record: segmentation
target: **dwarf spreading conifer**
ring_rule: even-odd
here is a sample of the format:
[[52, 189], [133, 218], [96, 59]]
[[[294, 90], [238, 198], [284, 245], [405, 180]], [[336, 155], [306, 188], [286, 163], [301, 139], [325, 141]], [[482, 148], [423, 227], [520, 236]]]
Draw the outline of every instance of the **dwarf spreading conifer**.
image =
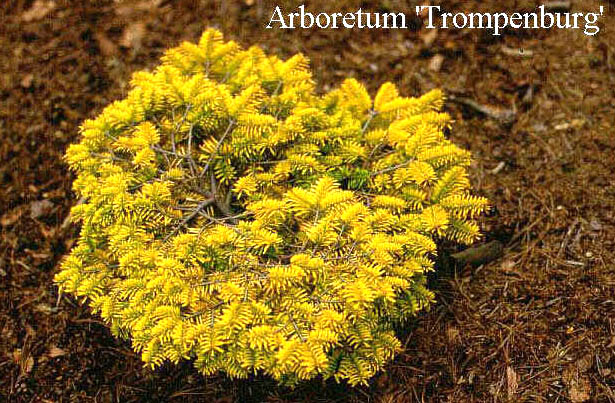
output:
[[471, 156], [442, 135], [451, 118], [440, 111], [444, 96], [438, 89], [418, 98], [401, 97], [393, 83], [384, 83], [373, 99], [359, 82], [351, 78], [324, 96], [316, 94], [306, 58], [300, 54], [284, 61], [255, 47], [244, 50], [233, 41], [225, 42], [218, 30], [206, 30], [198, 44], [186, 43], [165, 53], [161, 65], [152, 72], [134, 73], [128, 97], [107, 107], [97, 118], [83, 122], [80, 142], [69, 147], [65, 158], [77, 175], [73, 190], [86, 201], [72, 209], [72, 218], [81, 224], [80, 238], [54, 278], [62, 290], [85, 298], [117, 335], [129, 338], [145, 363], [153, 367], [190, 358], [204, 375], [222, 371], [235, 378], [260, 371], [288, 384], [320, 375], [355, 384], [364, 383], [401, 349], [392, 327], [428, 305], [434, 296], [426, 287], [425, 273], [433, 268], [437, 239], [447, 239], [468, 244], [480, 235], [474, 218], [488, 207], [486, 199], [471, 195], [466, 169]]

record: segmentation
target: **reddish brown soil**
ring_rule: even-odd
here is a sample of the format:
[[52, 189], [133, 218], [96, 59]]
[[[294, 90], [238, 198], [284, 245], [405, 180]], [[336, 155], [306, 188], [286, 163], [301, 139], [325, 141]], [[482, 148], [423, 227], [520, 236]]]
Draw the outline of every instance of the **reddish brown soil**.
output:
[[[507, 31], [500, 38], [478, 30], [425, 30], [381, 31], [354, 30], [264, 30], [274, 4], [257, 0], [226, 1], [102, 0], [89, 2], [6, 0], [0, 6], [0, 360], [0, 400], [5, 401], [347, 401], [597, 401], [615, 401], [615, 21], [612, 2], [607, 4], [600, 35], [589, 37], [578, 31]], [[77, 227], [62, 225], [74, 200], [71, 188], [72, 177], [61, 159], [68, 144], [77, 140], [79, 122], [96, 115], [108, 103], [123, 96], [131, 72], [155, 66], [163, 50], [184, 40], [194, 40], [210, 25], [246, 45], [258, 44], [285, 58], [300, 50], [309, 56], [322, 91], [351, 75], [363, 80], [373, 92], [383, 81], [395, 81], [406, 95], [416, 95], [440, 86], [456, 99], [446, 105], [456, 121], [450, 137], [476, 155], [471, 177], [479, 192], [492, 200], [495, 212], [483, 220], [486, 240], [499, 239], [505, 246], [504, 257], [477, 268], [463, 267], [439, 271], [432, 280], [439, 302], [402, 331], [405, 351], [365, 388], [313, 381], [289, 391], [262, 377], [238, 381], [200, 376], [189, 363], [151, 371], [143, 368], [127, 342], [114, 339], [106, 327], [70, 296], [59, 297], [52, 280], [59, 261], [77, 237]], [[443, 1], [448, 10], [514, 11], [532, 9], [534, 1]], [[497, 112], [516, 109], [515, 120], [509, 124], [480, 113], [459, 101], [468, 98]], [[413, 1], [360, 2], [363, 9], [413, 12]], [[309, 1], [310, 10], [357, 10], [358, 2]], [[573, 10], [598, 10], [599, 1], [574, 1]], [[438, 71], [436, 54], [444, 58]]]

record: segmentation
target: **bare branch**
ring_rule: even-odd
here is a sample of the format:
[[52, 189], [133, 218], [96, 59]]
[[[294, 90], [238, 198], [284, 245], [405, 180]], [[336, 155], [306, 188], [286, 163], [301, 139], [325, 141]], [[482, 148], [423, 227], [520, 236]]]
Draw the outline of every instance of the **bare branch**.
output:
[[184, 226], [192, 219], [205, 207], [210, 204], [214, 202], [214, 198], [210, 199], [207, 199], [200, 202], [193, 212], [183, 219], [181, 223], [170, 233], [163, 239], [163, 242], [166, 242], [169, 238], [173, 236]]
[[234, 122], [236, 121], [231, 119], [225, 131], [222, 136], [218, 142], [214, 151], [210, 156], [206, 164], [198, 177], [202, 178], [205, 174], [209, 168], [210, 164], [217, 154], [221, 145], [227, 136], [231, 131], [236, 122]]

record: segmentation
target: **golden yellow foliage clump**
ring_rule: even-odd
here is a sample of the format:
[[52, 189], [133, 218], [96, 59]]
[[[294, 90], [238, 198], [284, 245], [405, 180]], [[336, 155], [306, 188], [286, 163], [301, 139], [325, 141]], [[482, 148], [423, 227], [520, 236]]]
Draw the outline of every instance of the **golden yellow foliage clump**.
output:
[[198, 44], [187, 43], [166, 52], [155, 71], [134, 73], [127, 97], [108, 106], [97, 118], [83, 122], [80, 142], [69, 147], [65, 158], [77, 175], [73, 190], [86, 201], [72, 209], [72, 217], [81, 224], [80, 239], [54, 278], [62, 290], [84, 297], [118, 335], [129, 338], [148, 366], [190, 358], [204, 375], [222, 371], [235, 378], [261, 371], [289, 385], [319, 375], [355, 384], [364, 383], [401, 349], [391, 326], [414, 315], [434, 298], [426, 286], [425, 273], [432, 269], [438, 238], [471, 244], [480, 234], [474, 218], [487, 208], [487, 200], [470, 194], [466, 170], [471, 156], [442, 135], [451, 118], [440, 111], [444, 94], [436, 89], [419, 98], [401, 97], [393, 83], [384, 83], [373, 99], [359, 82], [351, 78], [323, 97], [316, 94], [306, 58], [300, 54], [284, 61], [255, 47], [244, 50], [234, 41], [225, 42], [218, 30], [206, 30]]

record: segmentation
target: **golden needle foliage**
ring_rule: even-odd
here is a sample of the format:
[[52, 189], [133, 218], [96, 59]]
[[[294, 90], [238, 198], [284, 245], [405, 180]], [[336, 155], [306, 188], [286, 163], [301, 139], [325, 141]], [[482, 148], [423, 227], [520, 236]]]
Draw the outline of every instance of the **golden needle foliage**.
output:
[[320, 375], [355, 384], [364, 383], [401, 348], [391, 326], [410, 317], [432, 300], [433, 295], [425, 286], [425, 272], [432, 270], [437, 238], [470, 243], [480, 235], [474, 218], [488, 207], [486, 199], [470, 195], [466, 170], [471, 156], [445, 138], [442, 131], [451, 118], [440, 111], [444, 95], [437, 89], [419, 98], [402, 98], [392, 83], [383, 84], [373, 100], [361, 84], [351, 78], [323, 97], [316, 94], [306, 58], [300, 54], [284, 61], [255, 47], [244, 50], [233, 41], [225, 42], [218, 30], [206, 30], [198, 44], [187, 43], [166, 52], [158, 69], [134, 74], [127, 97], [108, 106], [97, 118], [83, 122], [81, 142], [70, 147], [65, 158], [77, 175], [73, 188], [86, 202], [73, 208], [72, 217], [81, 224], [80, 239], [54, 278], [63, 290], [85, 298], [118, 335], [129, 338], [145, 363], [152, 366], [194, 358], [196, 367], [205, 374], [223, 371], [236, 378], [260, 371], [288, 384]]

